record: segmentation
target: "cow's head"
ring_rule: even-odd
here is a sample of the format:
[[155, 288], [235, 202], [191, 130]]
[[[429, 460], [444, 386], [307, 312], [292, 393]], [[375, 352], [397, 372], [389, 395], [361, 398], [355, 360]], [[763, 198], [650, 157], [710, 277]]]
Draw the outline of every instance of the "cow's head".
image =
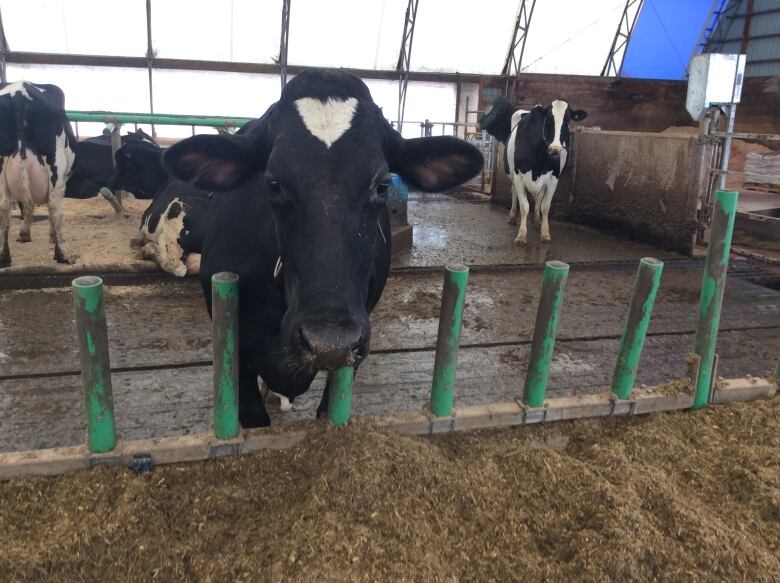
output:
[[162, 164], [162, 149], [149, 137], [140, 130], [136, 133], [123, 136], [123, 145], [115, 154], [116, 166], [107, 186], [112, 190], [124, 190], [133, 193], [136, 198], [143, 199], [151, 199], [158, 193], [169, 177]]
[[194, 180], [196, 186], [215, 191], [230, 190], [248, 181], [258, 181], [252, 195], [267, 197], [273, 210], [278, 248], [271, 264], [281, 261], [287, 309], [282, 321], [282, 339], [297, 361], [313, 369], [333, 368], [352, 364], [367, 354], [370, 328], [366, 305], [371, 277], [384, 280], [384, 274], [372, 273], [372, 258], [381, 253], [389, 260], [391, 234], [386, 222], [386, 203], [391, 171], [400, 175], [415, 188], [431, 192], [449, 189], [471, 178], [482, 168], [483, 159], [478, 150], [464, 142], [447, 136], [406, 140], [387, 123], [363, 82], [352, 75], [337, 71], [309, 70], [299, 74], [284, 87], [280, 100], [260, 119], [249, 123], [237, 135], [195, 136], [176, 144], [165, 154], [164, 161], [171, 174], [185, 180]]
[[571, 120], [577, 122], [587, 118], [587, 112], [581, 109], [572, 110], [566, 101], [559, 98], [546, 107], [536, 106], [531, 112], [532, 119], [535, 115], [540, 118], [543, 139], [549, 154], [559, 155], [564, 149], [568, 150], [570, 143], [570, 137], [569, 124]]

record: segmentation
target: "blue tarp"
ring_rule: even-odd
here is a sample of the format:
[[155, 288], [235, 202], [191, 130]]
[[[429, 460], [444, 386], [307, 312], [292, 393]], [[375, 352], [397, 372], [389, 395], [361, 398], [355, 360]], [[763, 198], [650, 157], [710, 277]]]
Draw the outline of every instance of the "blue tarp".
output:
[[661, 79], [683, 79], [688, 62], [712, 6], [712, 0], [645, 0], [631, 38], [624, 62], [622, 75], [626, 77]]

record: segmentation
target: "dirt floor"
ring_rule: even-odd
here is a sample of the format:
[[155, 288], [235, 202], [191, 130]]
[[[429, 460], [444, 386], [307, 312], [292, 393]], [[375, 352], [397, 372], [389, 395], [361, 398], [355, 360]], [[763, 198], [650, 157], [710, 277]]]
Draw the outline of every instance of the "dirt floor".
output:
[[764, 402], [733, 404], [696, 413], [672, 413], [627, 420], [584, 421], [433, 439], [382, 434], [363, 421], [340, 431], [322, 423], [296, 448], [206, 463], [161, 467], [139, 476], [126, 469], [102, 468], [55, 478], [21, 479], [0, 485], [0, 577], [4, 581], [67, 581], [115, 579], [120, 573], [123, 580], [340, 581], [651, 581], [777, 581], [780, 577], [780, 399]]
[[[117, 215], [102, 196], [86, 199], [65, 199], [63, 203], [63, 231], [66, 244], [71, 252], [77, 255], [76, 265], [94, 265], [148, 263], [141, 259], [140, 249], [131, 245], [131, 240], [139, 237], [140, 220], [144, 210], [149, 206], [150, 201], [126, 197], [123, 201], [125, 214]], [[32, 243], [21, 243], [16, 240], [21, 223], [18, 210], [12, 215], [11, 232], [11, 248], [13, 268], [56, 265], [53, 259], [53, 246], [49, 241], [49, 229], [48, 212], [45, 206], [36, 208], [32, 231]]]

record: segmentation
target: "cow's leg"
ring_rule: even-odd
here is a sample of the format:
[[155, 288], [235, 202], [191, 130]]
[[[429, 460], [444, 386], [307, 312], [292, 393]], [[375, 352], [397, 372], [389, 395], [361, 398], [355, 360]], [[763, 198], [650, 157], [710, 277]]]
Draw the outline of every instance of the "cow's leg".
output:
[[520, 224], [517, 236], [515, 242], [519, 244], [525, 244], [527, 239], [527, 219], [529, 211], [528, 195], [524, 185], [518, 184], [516, 188], [517, 190], [518, 202], [520, 210]]
[[50, 225], [50, 231], [53, 235], [55, 248], [54, 253], [54, 258], [57, 262], [71, 264], [75, 262], [76, 256], [68, 252], [64, 242], [62, 228], [63, 216], [62, 205], [64, 197], [65, 185], [65, 180], [58, 180], [49, 197], [48, 201], [48, 205]]
[[239, 358], [239, 419], [241, 426], [245, 428], [254, 427], [264, 427], [270, 425], [270, 421], [258, 384], [258, 375], [254, 367], [246, 364]]
[[5, 187], [5, 177], [0, 174], [0, 233], [2, 236], [2, 248], [0, 251], [0, 268], [10, 266], [11, 260], [9, 242], [12, 202]]
[[518, 199], [517, 194], [515, 188], [514, 181], [512, 181], [511, 192], [512, 201], [511, 208], [508, 221], [507, 220], [508, 224], [513, 225], [517, 225], [518, 203]]
[[541, 240], [545, 242], [551, 241], [548, 219], [549, 211], [557, 183], [556, 182], [546, 185], [544, 189], [543, 196], [540, 201], [541, 213], [542, 217], [541, 224]]
[[18, 238], [18, 242], [31, 242], [31, 226], [33, 221], [34, 209], [34, 204], [31, 197], [19, 203], [22, 221]]

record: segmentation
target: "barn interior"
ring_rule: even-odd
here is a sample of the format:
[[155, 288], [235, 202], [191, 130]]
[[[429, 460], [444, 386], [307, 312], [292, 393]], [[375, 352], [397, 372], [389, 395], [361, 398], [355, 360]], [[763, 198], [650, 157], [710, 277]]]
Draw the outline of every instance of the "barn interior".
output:
[[[621, 4], [570, 2], [580, 21], [551, 48], [538, 32], [555, 19], [554, 9], [532, 2], [499, 1], [489, 14], [457, 8], [449, 16], [400, 0], [351, 6], [386, 34], [361, 39], [376, 49], [344, 56], [343, 48], [329, 47], [320, 54], [297, 52], [302, 36], [315, 34], [319, 3], [296, 0], [297, 19], [283, 1], [270, 16], [252, 2], [231, 2], [231, 29], [207, 47], [166, 45], [166, 3], [132, 3], [125, 37], [106, 55], [108, 27], [87, 41], [80, 7], [62, 2], [67, 18], [43, 35], [18, 33], [37, 2], [2, 4], [3, 78], [55, 82], [66, 91], [68, 110], [111, 119], [109, 112], [170, 113], [232, 118], [260, 115], [278, 94], [279, 81], [309, 66], [342, 66], [364, 79], [389, 118], [405, 137], [454, 134], [480, 147], [487, 159], [483, 172], [461, 188], [444, 193], [397, 192], [394, 209], [394, 260], [389, 284], [373, 317], [372, 354], [354, 381], [354, 415], [418, 411], [429, 398], [444, 264], [458, 262], [471, 267], [459, 361], [457, 405], [473, 405], [515, 399], [521, 389], [545, 261], [560, 260], [572, 265], [550, 379], [550, 395], [595, 394], [608, 388], [638, 261], [645, 256], [661, 259], [666, 265], [637, 382], [649, 386], [684, 377], [693, 343], [716, 165], [723, 139], [712, 132], [725, 129], [725, 115], [712, 113], [708, 127], [687, 112], [685, 65], [672, 74], [651, 70], [641, 40], [653, 34], [657, 14], [633, 0]], [[80, 273], [104, 277], [113, 382], [119, 433], [129, 439], [196, 433], [209, 429], [212, 397], [210, 326], [197, 277], [174, 278], [142, 258], [137, 242], [140, 217], [148, 202], [126, 195], [123, 213], [115, 213], [102, 197], [65, 201], [65, 233], [80, 258], [70, 267], [52, 263], [45, 208], [36, 211], [31, 244], [14, 244], [14, 265], [0, 272], [0, 452], [79, 444], [84, 437], [83, 402], [69, 284]], [[761, 23], [774, 13], [756, 0], [752, 27], [744, 27], [744, 2], [730, 2], [732, 12], [716, 13], [708, 2], [690, 3], [692, 52], [736, 52], [729, 39], [739, 31], [748, 60], [735, 126], [726, 187], [740, 191], [740, 206], [721, 323], [718, 376], [762, 375], [780, 346], [780, 195], [773, 181], [758, 183], [748, 161], [777, 157], [780, 61], [759, 55], [766, 41]], [[498, 94], [526, 109], [562, 96], [589, 113], [586, 121], [572, 125], [571, 161], [553, 198], [551, 243], [540, 242], [539, 226], [530, 221], [527, 245], [514, 244], [516, 227], [506, 224], [512, 186], [502, 167], [503, 146], [480, 129], [478, 121]], [[143, 128], [166, 146], [192, 133], [216, 133], [216, 128], [178, 126], [128, 121], [118, 131]], [[275, 425], [313, 418], [324, 375], [287, 413], [271, 405]], [[512, 40], [480, 38], [481, 50], [459, 48], [458, 36], [494, 24], [500, 11]], [[267, 16], [275, 31], [269, 47], [251, 46], [247, 15]], [[101, 133], [105, 123], [76, 121], [80, 138]], [[213, 21], [187, 20], [194, 39], [212, 29]], [[452, 31], [446, 50], [438, 46], [437, 26]], [[279, 47], [277, 25], [280, 20], [290, 28]], [[91, 11], [109, 10], [102, 3], [92, 3]], [[396, 28], [404, 33], [399, 55]], [[279, 55], [272, 64], [260, 51]], [[19, 228], [19, 213], [13, 217], [13, 234]], [[661, 13], [668, 24], [675, 8]]]

